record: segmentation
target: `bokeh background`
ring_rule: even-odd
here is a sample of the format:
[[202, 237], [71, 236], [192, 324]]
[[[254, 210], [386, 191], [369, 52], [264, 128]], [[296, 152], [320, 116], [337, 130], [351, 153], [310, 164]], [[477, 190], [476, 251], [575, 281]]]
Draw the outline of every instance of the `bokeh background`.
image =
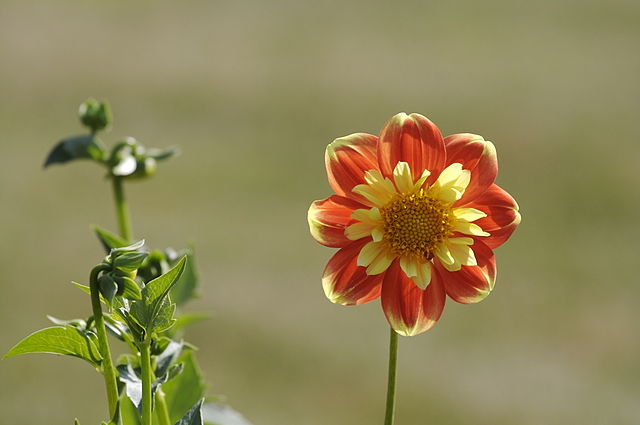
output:
[[[86, 161], [42, 171], [44, 156], [58, 139], [82, 131], [76, 117], [77, 105], [88, 96], [109, 99], [115, 114], [113, 130], [103, 138], [109, 145], [130, 134], [149, 146], [180, 145], [183, 155], [162, 164], [155, 179], [127, 186], [136, 234], [157, 247], [196, 244], [203, 285], [200, 298], [189, 309], [210, 313], [211, 319], [194, 326], [187, 337], [200, 348], [198, 355], [212, 393], [226, 395], [228, 402], [256, 425], [381, 424], [385, 394], [388, 329], [378, 302], [355, 308], [335, 306], [324, 298], [319, 274], [333, 251], [316, 244], [307, 233], [306, 212], [311, 201], [330, 195], [323, 164], [324, 147], [334, 138], [359, 131], [377, 134], [387, 118], [400, 111], [424, 113], [446, 133], [475, 132], [496, 143], [501, 167], [498, 182], [519, 200], [524, 221], [509, 243], [497, 250], [499, 272], [495, 292], [479, 305], [463, 306], [449, 301], [439, 325], [424, 335], [400, 339], [397, 423], [453, 425], [640, 424], [640, 311], [638, 307], [638, 187], [640, 88], [640, 2], [628, 0], [390, 2], [208, 1], [110, 1], [106, 2], [1, 0], [0, 11], [0, 352], [47, 323], [46, 314], [67, 318], [88, 316], [88, 298], [67, 282], [84, 280], [103, 254], [88, 226], [95, 223], [116, 230], [110, 189], [101, 169]], [[0, 361], [0, 408], [3, 424], [70, 424], [76, 416], [85, 424], [100, 423], [106, 412], [101, 378], [82, 361], [34, 354]]]

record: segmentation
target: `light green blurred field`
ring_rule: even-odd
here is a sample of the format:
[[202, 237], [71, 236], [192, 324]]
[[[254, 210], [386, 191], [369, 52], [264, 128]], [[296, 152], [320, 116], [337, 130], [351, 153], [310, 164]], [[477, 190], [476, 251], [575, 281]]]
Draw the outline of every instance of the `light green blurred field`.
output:
[[[184, 154], [163, 164], [154, 180], [129, 186], [136, 235], [157, 246], [196, 244], [204, 287], [192, 310], [209, 312], [213, 319], [194, 327], [188, 338], [200, 347], [198, 355], [213, 393], [221, 393], [256, 425], [381, 424], [386, 380], [387, 326], [377, 301], [354, 309], [330, 304], [321, 292], [320, 273], [332, 251], [315, 244], [307, 233], [306, 211], [310, 202], [330, 195], [323, 166], [324, 147], [335, 137], [358, 131], [376, 133], [388, 118], [399, 111], [424, 113], [446, 133], [475, 132], [496, 143], [501, 166], [498, 182], [519, 200], [524, 220], [511, 241], [497, 251], [499, 273], [495, 293], [477, 306], [461, 306], [449, 301], [439, 325], [424, 335], [400, 339], [397, 425], [437, 425], [640, 424], [640, 316], [637, 278], [640, 199], [638, 189], [640, 86], [640, 4], [636, 1], [522, 1], [380, 2], [317, 2], [121, 1], [98, 2], [1, 0], [0, 7], [0, 289], [1, 353], [27, 334], [47, 324], [45, 313], [64, 318], [88, 316], [88, 299], [67, 282], [83, 281], [102, 253], [89, 229], [90, 223], [116, 229], [109, 186], [95, 165], [83, 163], [42, 171], [43, 158], [58, 138], [82, 131], [75, 117], [77, 105], [88, 96], [110, 99], [116, 120], [107, 142], [131, 134], [150, 146], [180, 145]], [[106, 412], [102, 382], [91, 368], [74, 359], [36, 355], [0, 360], [0, 422], [13, 425], [71, 424], [76, 415], [85, 424], [98, 424]]]

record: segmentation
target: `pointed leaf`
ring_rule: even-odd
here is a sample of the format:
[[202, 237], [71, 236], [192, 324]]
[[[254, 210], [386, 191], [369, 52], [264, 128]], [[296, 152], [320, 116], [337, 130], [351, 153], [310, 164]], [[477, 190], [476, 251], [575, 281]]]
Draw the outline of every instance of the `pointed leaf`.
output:
[[180, 153], [179, 148], [175, 147], [170, 147], [165, 149], [161, 149], [149, 148], [146, 152], [146, 156], [153, 158], [158, 161], [164, 160], [169, 158]]
[[71, 326], [53, 327], [43, 329], [33, 333], [14, 346], [4, 357], [9, 357], [20, 354], [33, 353], [48, 353], [74, 356], [86, 360], [95, 367], [98, 367], [102, 358], [94, 341], [95, 337], [90, 334], [84, 333]]
[[201, 399], [178, 421], [174, 425], [203, 425], [202, 412], [202, 405], [205, 399]]
[[192, 406], [198, 402], [204, 395], [205, 387], [200, 370], [196, 362], [192, 351], [184, 351], [178, 360], [183, 366], [182, 372], [174, 378], [163, 384], [162, 388], [164, 392], [170, 416], [171, 422], [175, 423], [183, 417]]
[[166, 273], [148, 283], [142, 291], [143, 299], [147, 305], [151, 305], [167, 295], [171, 289], [176, 283], [182, 274], [185, 268], [187, 260], [187, 256], [183, 256], [178, 263]]
[[102, 161], [104, 157], [104, 149], [102, 144], [98, 138], [90, 135], [79, 135], [70, 137], [62, 140], [57, 144], [54, 147], [47, 157], [44, 166], [45, 168], [52, 164], [59, 163], [65, 163], [77, 159], [93, 159], [97, 161]]
[[82, 319], [77, 319], [65, 320], [59, 319], [49, 315], [45, 316], [53, 323], [60, 326], [64, 326], [68, 325], [73, 327], [81, 331], [86, 329], [86, 321]]
[[95, 233], [105, 249], [108, 255], [112, 249], [124, 247], [128, 245], [127, 241], [115, 234], [109, 231], [98, 226], [95, 225], [91, 227]]
[[185, 269], [177, 282], [171, 291], [171, 299], [179, 306], [181, 306], [191, 299], [196, 297], [199, 279], [194, 259], [194, 251], [192, 247], [184, 251], [187, 258]]
[[135, 406], [126, 394], [126, 393], [121, 396], [119, 403], [119, 410], [120, 416], [118, 424], [121, 425], [141, 425], [141, 421], [140, 414]]
[[137, 409], [140, 409], [142, 400], [142, 382], [131, 365], [130, 363], [125, 365], [118, 365], [117, 367], [119, 379], [125, 386], [125, 393]]
[[156, 357], [156, 370], [155, 372], [156, 376], [161, 376], [165, 374], [168, 370], [170, 365], [174, 364], [182, 352], [183, 344], [182, 342], [171, 341], [167, 346], [163, 352]]

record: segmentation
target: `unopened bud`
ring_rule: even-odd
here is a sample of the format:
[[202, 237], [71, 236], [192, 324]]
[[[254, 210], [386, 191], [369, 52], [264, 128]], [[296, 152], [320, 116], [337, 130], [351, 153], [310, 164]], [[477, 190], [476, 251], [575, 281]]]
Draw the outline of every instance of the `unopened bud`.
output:
[[79, 106], [79, 116], [82, 123], [94, 132], [105, 129], [111, 124], [112, 120], [111, 112], [109, 106], [106, 102], [101, 101], [91, 98], [89, 98]]

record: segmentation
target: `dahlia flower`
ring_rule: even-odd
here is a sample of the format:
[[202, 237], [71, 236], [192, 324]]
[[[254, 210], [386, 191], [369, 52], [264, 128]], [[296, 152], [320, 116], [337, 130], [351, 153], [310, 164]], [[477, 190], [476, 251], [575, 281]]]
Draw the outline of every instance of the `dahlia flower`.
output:
[[447, 296], [460, 303], [475, 303], [485, 298], [493, 289], [496, 275], [496, 264], [493, 250], [509, 238], [520, 222], [517, 202], [494, 182], [498, 168], [494, 144], [475, 134], [456, 134], [443, 138], [437, 126], [422, 115], [399, 113], [389, 120], [378, 137], [363, 133], [352, 134], [335, 140], [326, 148], [325, 160], [328, 180], [336, 195], [312, 203], [307, 216], [311, 233], [320, 244], [339, 249], [326, 265], [322, 279], [324, 292], [332, 302], [344, 305], [358, 305], [380, 298], [383, 311], [392, 328], [401, 335], [415, 335], [430, 329], [441, 316]]

